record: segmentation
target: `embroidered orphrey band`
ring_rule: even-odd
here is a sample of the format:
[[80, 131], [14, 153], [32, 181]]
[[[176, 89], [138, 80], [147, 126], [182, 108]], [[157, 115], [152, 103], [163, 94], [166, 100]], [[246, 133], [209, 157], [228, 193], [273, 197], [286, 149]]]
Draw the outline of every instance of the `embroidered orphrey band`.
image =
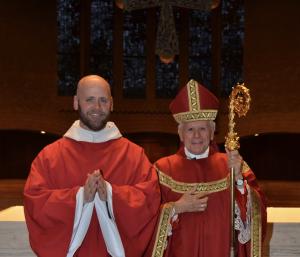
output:
[[250, 170], [250, 168], [246, 162], [244, 161], [243, 161], [241, 170], [242, 168], [242, 171], [240, 172], [244, 173]]
[[166, 247], [167, 241], [168, 231], [168, 227], [170, 223], [170, 220], [172, 215], [173, 203], [166, 203], [168, 204], [164, 204], [164, 205], [161, 212], [159, 221], [158, 230], [156, 235], [155, 242], [152, 254], [151, 256], [154, 257], [162, 257], [164, 253]]
[[177, 123], [192, 121], [201, 120], [215, 120], [215, 119], [217, 115], [217, 110], [213, 110], [214, 109], [210, 110], [201, 111], [193, 112], [185, 112], [174, 114], [173, 116]]
[[190, 80], [188, 83], [188, 94], [189, 106], [189, 110], [192, 112], [198, 112], [200, 109], [200, 100], [197, 88], [197, 82], [194, 80]]
[[193, 121], [200, 120], [215, 120], [215, 119], [217, 115], [217, 109], [211, 109], [201, 110], [200, 105], [201, 105], [200, 100], [200, 98], [197, 86], [198, 86], [197, 82], [194, 80], [190, 80], [187, 85], [188, 85], [187, 89], [189, 106], [189, 111], [175, 114], [173, 116], [177, 123]]
[[261, 257], [261, 242], [262, 238], [261, 237], [262, 229], [261, 224], [261, 220], [260, 203], [255, 191], [251, 189], [251, 198], [253, 199], [252, 203], [251, 222], [251, 257]]
[[229, 181], [228, 177], [223, 178], [223, 179], [206, 183], [187, 183], [181, 182], [174, 180], [169, 176], [165, 174], [156, 167], [155, 167], [157, 171], [159, 176], [159, 183], [169, 188], [174, 192], [180, 193], [184, 193], [193, 190], [196, 186], [196, 192], [217, 192], [225, 190], [229, 187]]

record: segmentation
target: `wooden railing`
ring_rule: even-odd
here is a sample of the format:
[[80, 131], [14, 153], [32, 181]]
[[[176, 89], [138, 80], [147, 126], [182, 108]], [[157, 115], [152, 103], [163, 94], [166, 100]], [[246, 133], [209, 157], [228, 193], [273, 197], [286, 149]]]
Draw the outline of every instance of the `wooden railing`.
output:
[[[264, 180], [259, 182], [260, 186], [264, 192], [267, 198], [269, 207], [300, 207], [300, 181], [278, 181]], [[8, 180], [0, 180], [0, 210], [16, 205], [23, 205], [23, 189], [25, 184], [25, 180], [20, 180], [10, 179]]]

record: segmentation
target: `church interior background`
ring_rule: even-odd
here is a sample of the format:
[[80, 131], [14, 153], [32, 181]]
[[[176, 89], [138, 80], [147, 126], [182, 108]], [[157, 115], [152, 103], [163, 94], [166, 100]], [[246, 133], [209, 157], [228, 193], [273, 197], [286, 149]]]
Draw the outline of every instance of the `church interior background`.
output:
[[[94, 73], [102, 75], [110, 82], [114, 99], [114, 111], [111, 117], [125, 136], [144, 147], [151, 161], [175, 152], [179, 144], [176, 125], [168, 109], [171, 99], [191, 77], [201, 82], [219, 97], [221, 104], [217, 120], [216, 141], [222, 149], [228, 127], [228, 95], [235, 84], [242, 81], [250, 90], [252, 101], [247, 116], [237, 121], [237, 129], [240, 139], [242, 155], [254, 171], [268, 198], [270, 207], [300, 207], [300, 165], [298, 159], [300, 139], [300, 36], [298, 29], [300, 22], [300, 1], [235, 0], [219, 1], [213, 9], [203, 10], [202, 6], [193, 5], [194, 1], [185, 1], [186, 7], [179, 2], [173, 6], [147, 6], [148, 1], [143, 1], [144, 5], [121, 9], [111, 0], [56, 0], [25, 0], [1, 1], [0, 8], [0, 166], [0, 211], [12, 205], [22, 205], [22, 190], [32, 160], [45, 145], [62, 136], [77, 117], [72, 108], [72, 97], [78, 78], [86, 74]], [[159, 31], [168, 31], [165, 35]]]

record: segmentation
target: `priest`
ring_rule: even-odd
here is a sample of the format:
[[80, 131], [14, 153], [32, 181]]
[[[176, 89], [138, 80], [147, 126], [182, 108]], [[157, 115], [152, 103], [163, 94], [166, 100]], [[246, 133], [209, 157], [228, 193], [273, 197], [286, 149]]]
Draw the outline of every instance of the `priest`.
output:
[[82, 257], [110, 256], [115, 257], [141, 257], [153, 232], [160, 201], [160, 195], [156, 172], [152, 167], [142, 148], [123, 137], [115, 124], [108, 119], [113, 107], [113, 101], [108, 82], [102, 77], [95, 75], [89, 75], [84, 77], [79, 81], [76, 94], [73, 101], [74, 109], [78, 111], [79, 117], [61, 139], [45, 147], [34, 160], [24, 190], [24, 208], [31, 246], [36, 255], [42, 257], [69, 257], [73, 256]]

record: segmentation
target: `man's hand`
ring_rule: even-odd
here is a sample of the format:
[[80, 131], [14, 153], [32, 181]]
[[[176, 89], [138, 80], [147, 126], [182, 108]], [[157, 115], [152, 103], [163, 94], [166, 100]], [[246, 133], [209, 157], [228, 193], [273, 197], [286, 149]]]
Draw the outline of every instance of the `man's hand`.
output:
[[107, 201], [107, 192], [105, 180], [104, 181], [102, 170], [100, 172], [98, 169], [99, 174], [100, 174], [98, 183], [97, 190], [99, 197], [102, 201]]
[[92, 173], [93, 174], [88, 174], [88, 176], [85, 183], [84, 188], [84, 203], [87, 203], [92, 201], [93, 200], [98, 187], [99, 180], [100, 174], [99, 170], [97, 170]]
[[207, 208], [208, 200], [207, 193], [202, 192], [198, 193], [197, 194], [195, 189], [182, 195], [182, 197], [174, 203], [175, 214], [178, 214], [186, 212], [198, 212], [203, 211]]
[[228, 160], [228, 167], [230, 170], [233, 166], [235, 172], [235, 176], [236, 180], [242, 178], [241, 168], [242, 166], [243, 160], [238, 151], [237, 150], [231, 151], [230, 151], [226, 149], [227, 156]]

